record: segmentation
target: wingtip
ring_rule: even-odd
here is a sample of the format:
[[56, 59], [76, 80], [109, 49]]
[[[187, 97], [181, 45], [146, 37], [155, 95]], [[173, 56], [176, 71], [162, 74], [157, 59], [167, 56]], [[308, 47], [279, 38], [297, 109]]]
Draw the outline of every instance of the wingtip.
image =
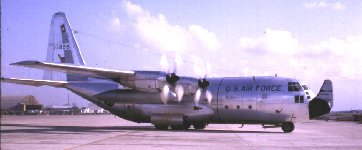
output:
[[11, 78], [1, 77], [1, 82], [6, 82], [10, 80], [11, 80]]
[[42, 63], [38, 61], [19, 61], [21, 62], [12, 63], [9, 65], [21, 66], [32, 65]]

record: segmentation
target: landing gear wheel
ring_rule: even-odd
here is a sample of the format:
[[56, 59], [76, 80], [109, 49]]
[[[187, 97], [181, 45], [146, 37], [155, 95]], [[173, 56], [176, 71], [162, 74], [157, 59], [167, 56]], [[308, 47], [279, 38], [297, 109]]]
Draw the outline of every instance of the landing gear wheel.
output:
[[171, 125], [171, 129], [174, 130], [188, 130], [190, 128], [191, 124], [189, 123], [184, 123], [181, 125]]
[[167, 130], [169, 126], [170, 125], [166, 125], [156, 124], [154, 125], [157, 130]]
[[174, 130], [182, 130], [183, 129], [183, 125], [171, 125], [171, 129]]
[[285, 133], [289, 133], [293, 131], [295, 127], [293, 123], [291, 122], [286, 122], [288, 123], [283, 123], [282, 125], [282, 129], [284, 132]]
[[193, 125], [195, 129], [204, 129], [206, 127], [206, 123], [194, 123]]
[[183, 129], [188, 130], [190, 128], [191, 124], [192, 123], [184, 123], [183, 128]]

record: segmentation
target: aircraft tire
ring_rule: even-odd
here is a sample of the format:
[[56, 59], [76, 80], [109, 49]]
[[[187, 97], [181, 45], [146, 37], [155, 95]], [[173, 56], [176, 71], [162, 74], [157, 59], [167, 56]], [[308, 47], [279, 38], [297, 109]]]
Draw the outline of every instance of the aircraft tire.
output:
[[206, 123], [193, 123], [193, 127], [196, 129], [204, 129], [206, 127]]
[[282, 124], [282, 129], [284, 132], [285, 133], [289, 133], [293, 131], [295, 127], [294, 125], [295, 124], [291, 122], [287, 122]]
[[157, 130], [167, 130], [169, 126], [170, 125], [166, 125], [156, 124], [154, 125]]
[[174, 130], [183, 130], [184, 128], [184, 126], [182, 125], [171, 125], [171, 129]]
[[171, 125], [171, 129], [174, 130], [188, 130], [190, 128], [191, 124], [192, 123], [183, 123], [183, 125]]
[[191, 127], [191, 123], [184, 123], [183, 127], [186, 131], [187, 130]]

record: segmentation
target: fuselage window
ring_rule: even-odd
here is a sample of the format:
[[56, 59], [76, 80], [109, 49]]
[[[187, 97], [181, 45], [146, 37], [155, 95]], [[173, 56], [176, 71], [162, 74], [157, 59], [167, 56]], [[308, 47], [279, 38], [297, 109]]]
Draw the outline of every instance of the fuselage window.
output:
[[288, 91], [301, 91], [302, 89], [299, 83], [297, 82], [289, 82], [288, 85]]
[[304, 96], [295, 96], [295, 103], [304, 103]]
[[240, 107], [241, 106], [237, 105], [237, 109], [240, 109]]

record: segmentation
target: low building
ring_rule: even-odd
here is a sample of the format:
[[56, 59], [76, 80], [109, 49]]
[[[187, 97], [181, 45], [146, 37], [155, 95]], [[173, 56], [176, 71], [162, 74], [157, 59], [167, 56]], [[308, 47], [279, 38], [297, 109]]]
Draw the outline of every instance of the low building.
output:
[[13, 114], [41, 114], [43, 109], [43, 105], [39, 103], [39, 101], [33, 96], [31, 95], [27, 95], [29, 96], [2, 96], [1, 99], [1, 113], [2, 115]]
[[106, 110], [102, 108], [95, 110], [95, 113], [98, 114], [109, 114], [109, 111]]
[[81, 110], [81, 114], [94, 114], [94, 110], [90, 108], [83, 107]]
[[362, 123], [362, 114], [357, 114], [353, 115], [353, 121], [354, 121]]
[[46, 111], [47, 111], [49, 115], [76, 115], [81, 113], [81, 111], [78, 107], [69, 105], [65, 105], [59, 106], [53, 105], [51, 106], [47, 108], [46, 107]]
[[89, 108], [85, 107], [84, 106], [81, 110], [81, 114], [85, 115], [96, 114], [109, 114], [110, 112], [102, 108], [96, 109]]
[[98, 106], [92, 103], [89, 103], [87, 107], [83, 107], [82, 110], [82, 114], [109, 114], [109, 111], [105, 110], [106, 109], [101, 108]]

